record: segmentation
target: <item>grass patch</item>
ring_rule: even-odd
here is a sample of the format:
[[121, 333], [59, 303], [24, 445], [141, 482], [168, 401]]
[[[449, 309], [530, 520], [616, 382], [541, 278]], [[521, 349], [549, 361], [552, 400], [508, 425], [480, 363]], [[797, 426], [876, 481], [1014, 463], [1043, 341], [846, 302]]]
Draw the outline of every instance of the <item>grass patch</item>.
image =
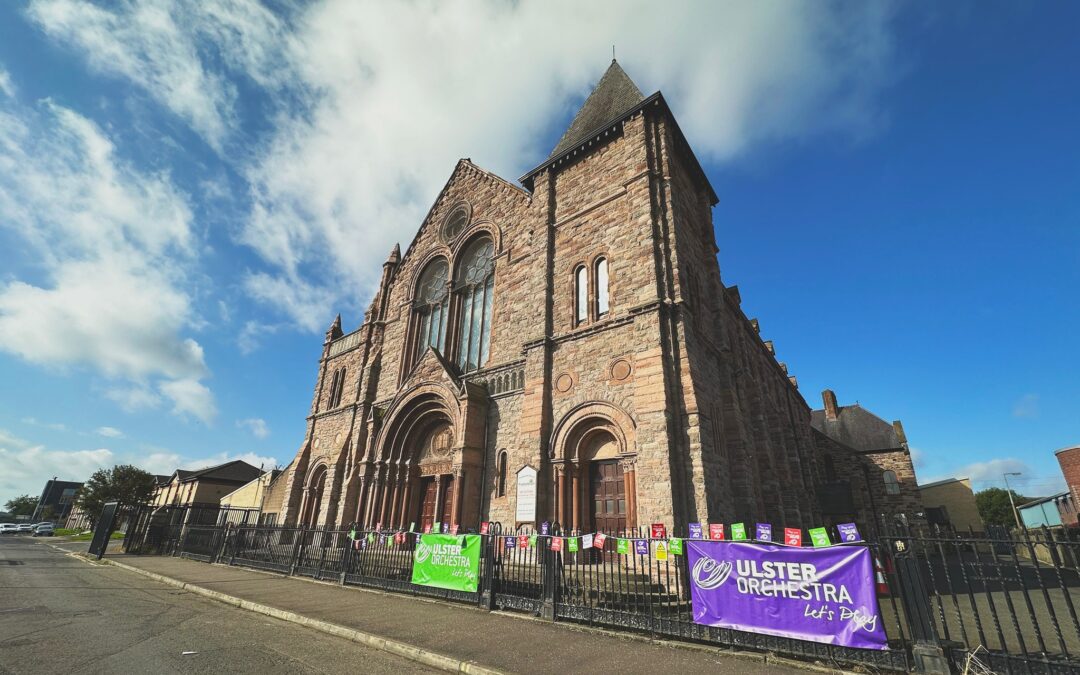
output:
[[56, 536], [69, 536], [78, 534], [84, 530], [61, 528], [56, 528], [54, 531]]

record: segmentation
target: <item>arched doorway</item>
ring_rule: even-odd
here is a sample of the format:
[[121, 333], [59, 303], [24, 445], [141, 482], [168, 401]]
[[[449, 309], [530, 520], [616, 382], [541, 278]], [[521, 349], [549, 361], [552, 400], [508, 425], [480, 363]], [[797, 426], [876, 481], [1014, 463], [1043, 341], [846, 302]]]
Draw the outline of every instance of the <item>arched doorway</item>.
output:
[[627, 529], [626, 482], [623, 469], [618, 458], [618, 444], [613, 435], [604, 429], [597, 429], [583, 440], [581, 447], [582, 452], [579, 462], [579, 470], [588, 480], [586, 498], [581, 506], [580, 523], [583, 530], [590, 531], [618, 532]]
[[553, 517], [566, 528], [585, 533], [601, 531], [615, 534], [636, 526], [635, 450], [632, 420], [625, 412], [609, 404], [596, 402], [580, 406], [566, 415], [557, 427], [553, 439]]
[[302, 525], [309, 527], [315, 527], [318, 522], [326, 487], [327, 475], [327, 466], [319, 465], [311, 473], [305, 492], [303, 514], [301, 520]]

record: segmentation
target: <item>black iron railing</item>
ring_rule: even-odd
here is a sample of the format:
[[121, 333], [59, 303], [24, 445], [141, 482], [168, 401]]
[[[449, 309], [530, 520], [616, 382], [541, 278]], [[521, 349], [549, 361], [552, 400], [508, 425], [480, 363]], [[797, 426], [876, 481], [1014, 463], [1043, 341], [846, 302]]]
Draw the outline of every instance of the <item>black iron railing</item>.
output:
[[[572, 550], [565, 538], [562, 551], [551, 550], [552, 537], [579, 537], [586, 533], [562, 531], [556, 523], [544, 535], [527, 528], [510, 529], [493, 522], [482, 540], [479, 586], [476, 593], [438, 589], [411, 583], [416, 534], [393, 530], [319, 529], [257, 525], [255, 521], [212, 525], [167, 522], [135, 528], [142, 541], [128, 541], [128, 552], [168, 554], [478, 605], [491, 609], [523, 611], [552, 620], [576, 622], [698, 642], [726, 648], [760, 650], [842, 666], [855, 665], [890, 671], [934, 670], [934, 659], [944, 657], [959, 671], [975, 657], [994, 672], [1080, 673], [1080, 539], [1068, 531], [959, 532], [938, 527], [880, 526], [873, 541], [858, 543], [871, 549], [875, 562], [880, 611], [890, 648], [883, 651], [863, 650], [700, 625], [693, 621], [686, 556], [672, 554], [658, 560], [648, 530], [636, 529], [608, 533], [604, 547]], [[646, 540], [648, 555], [617, 547], [619, 539]]]

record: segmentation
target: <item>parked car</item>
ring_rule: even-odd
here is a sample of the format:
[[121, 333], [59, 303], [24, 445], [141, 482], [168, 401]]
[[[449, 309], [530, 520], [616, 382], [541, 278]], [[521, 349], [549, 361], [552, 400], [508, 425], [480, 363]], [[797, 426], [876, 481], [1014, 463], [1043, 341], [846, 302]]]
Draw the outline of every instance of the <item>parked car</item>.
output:
[[33, 531], [33, 537], [44, 536], [54, 536], [54, 527], [52, 523], [43, 523], [36, 526]]
[[27, 523], [25, 524], [19, 524], [17, 531], [19, 533], [32, 533], [34, 526], [34, 524]]
[[14, 523], [2, 523], [0, 526], [0, 535], [9, 534], [13, 534], [18, 531], [18, 525]]

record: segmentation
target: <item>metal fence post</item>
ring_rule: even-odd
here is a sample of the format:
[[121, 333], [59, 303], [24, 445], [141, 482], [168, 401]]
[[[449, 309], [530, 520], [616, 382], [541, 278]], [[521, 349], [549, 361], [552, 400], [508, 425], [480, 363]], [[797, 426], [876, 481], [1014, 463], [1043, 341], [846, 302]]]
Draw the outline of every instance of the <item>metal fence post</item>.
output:
[[294, 546], [290, 563], [289, 575], [291, 576], [295, 575], [298, 564], [300, 554], [306, 534], [306, 527], [302, 526], [296, 531], [298, 536]]
[[[556, 604], [558, 576], [556, 553], [550, 549], [551, 537], [538, 538], [538, 542], [541, 546], [542, 574], [541, 604], [540, 617], [546, 620], [555, 621], [556, 615], [555, 602]], [[559, 536], [561, 532], [557, 524], [553, 524], [550, 530], [553, 536]]]
[[929, 597], [929, 590], [920, 568], [920, 563], [912, 548], [910, 539], [896, 538], [892, 540], [894, 555], [894, 562], [904, 609], [907, 616], [912, 634], [912, 653], [915, 672], [928, 673], [935, 675], [949, 675], [950, 669], [948, 661], [941, 646]]
[[[339, 581], [340, 585], [344, 586], [346, 582], [346, 576], [351, 559], [353, 546], [355, 545], [355, 539], [346, 535], [346, 544], [342, 552], [341, 569]], [[356, 522], [351, 522], [348, 527], [347, 532], [354, 533], [356, 529]]]
[[491, 534], [485, 535], [481, 534], [482, 554], [485, 565], [482, 580], [483, 585], [479, 600], [479, 606], [490, 611], [495, 609], [494, 569], [496, 548], [495, 544], [497, 537]]

